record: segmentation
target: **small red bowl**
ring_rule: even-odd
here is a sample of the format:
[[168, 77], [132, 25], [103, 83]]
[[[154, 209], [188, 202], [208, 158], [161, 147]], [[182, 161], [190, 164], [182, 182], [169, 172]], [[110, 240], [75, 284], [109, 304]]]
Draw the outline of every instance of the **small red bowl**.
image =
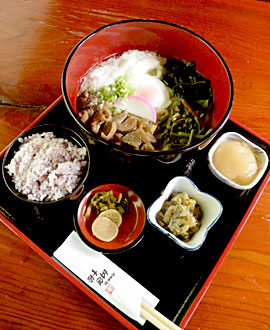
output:
[[[75, 227], [78, 233], [87, 245], [98, 251], [110, 253], [119, 252], [131, 247], [141, 240], [146, 220], [145, 208], [143, 203], [137, 194], [132, 190], [125, 186], [114, 184], [106, 184], [97, 187], [88, 192], [81, 201], [77, 213], [77, 217], [75, 221]], [[85, 217], [85, 212], [93, 195], [98, 192], [109, 191], [109, 189], [113, 191], [114, 196], [118, 197], [120, 193], [128, 200], [128, 208], [123, 216], [122, 223], [119, 228], [119, 232], [116, 238], [109, 242], [102, 241], [93, 235], [91, 227], [93, 222], [98, 216], [94, 207], [93, 207], [89, 216]]]

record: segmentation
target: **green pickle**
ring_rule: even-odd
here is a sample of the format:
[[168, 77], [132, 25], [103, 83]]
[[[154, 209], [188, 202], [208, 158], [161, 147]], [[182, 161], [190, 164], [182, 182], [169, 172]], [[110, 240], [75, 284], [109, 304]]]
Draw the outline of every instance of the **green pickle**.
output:
[[96, 208], [95, 209], [97, 214], [99, 214], [104, 211], [110, 209], [115, 209], [123, 216], [126, 211], [128, 206], [128, 202], [126, 198], [120, 193], [118, 197], [114, 195], [112, 190], [107, 191], [99, 192], [98, 192], [94, 194], [90, 201], [90, 202], [85, 212], [85, 217], [87, 217], [90, 215], [92, 207]]

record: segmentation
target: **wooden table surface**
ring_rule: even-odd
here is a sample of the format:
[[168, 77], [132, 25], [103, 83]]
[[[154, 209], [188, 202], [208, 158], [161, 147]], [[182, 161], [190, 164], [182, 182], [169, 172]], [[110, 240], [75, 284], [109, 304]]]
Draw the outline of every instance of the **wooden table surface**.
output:
[[[180, 1], [175, 0], [161, 1], [152, 0], [122, 1], [101, 0], [97, 1], [51, 0], [1, 0], [0, 6], [0, 150], [10, 142], [50, 104], [61, 94], [60, 85], [61, 74], [66, 59], [73, 46], [83, 37], [95, 29], [112, 22], [127, 19], [147, 18], [164, 20], [179, 24], [196, 32], [213, 44], [223, 56], [231, 71], [234, 81], [235, 97], [231, 116], [259, 134], [269, 140], [270, 136], [270, 7], [269, 1], [241, 0], [213, 1], [193, 0]], [[122, 325], [68, 281], [1, 223], [0, 230], [0, 329], [92, 329], [96, 330], [113, 329], [125, 329]], [[266, 330], [270, 327], [270, 185], [268, 184], [247, 222], [187, 326], [186, 329]]]

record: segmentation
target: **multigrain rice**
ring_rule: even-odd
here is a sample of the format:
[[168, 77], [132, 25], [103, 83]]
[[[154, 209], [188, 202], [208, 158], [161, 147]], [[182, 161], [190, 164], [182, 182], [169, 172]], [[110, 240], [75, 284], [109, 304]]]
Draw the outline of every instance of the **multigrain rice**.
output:
[[37, 133], [19, 140], [22, 144], [10, 162], [6, 167], [15, 185], [16, 190], [26, 196], [29, 200], [38, 201], [54, 201], [59, 199], [70, 193], [76, 188], [87, 162], [85, 160], [87, 152], [85, 147], [80, 147], [63, 138], [57, 138], [53, 132], [44, 132], [40, 134]]

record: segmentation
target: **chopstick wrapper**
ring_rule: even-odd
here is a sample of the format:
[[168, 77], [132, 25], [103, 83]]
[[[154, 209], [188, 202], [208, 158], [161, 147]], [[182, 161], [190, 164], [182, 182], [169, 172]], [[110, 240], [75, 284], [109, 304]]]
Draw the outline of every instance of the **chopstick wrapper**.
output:
[[80, 238], [77, 233], [73, 231], [59, 248], [54, 252], [53, 256], [64, 265], [72, 272], [104, 298], [128, 316], [142, 325], [144, 324], [146, 320], [140, 316], [141, 310], [142, 299], [154, 308], [159, 301], [156, 297], [130, 276], [126, 273], [109, 259], [101, 253], [94, 250], [87, 246]]

